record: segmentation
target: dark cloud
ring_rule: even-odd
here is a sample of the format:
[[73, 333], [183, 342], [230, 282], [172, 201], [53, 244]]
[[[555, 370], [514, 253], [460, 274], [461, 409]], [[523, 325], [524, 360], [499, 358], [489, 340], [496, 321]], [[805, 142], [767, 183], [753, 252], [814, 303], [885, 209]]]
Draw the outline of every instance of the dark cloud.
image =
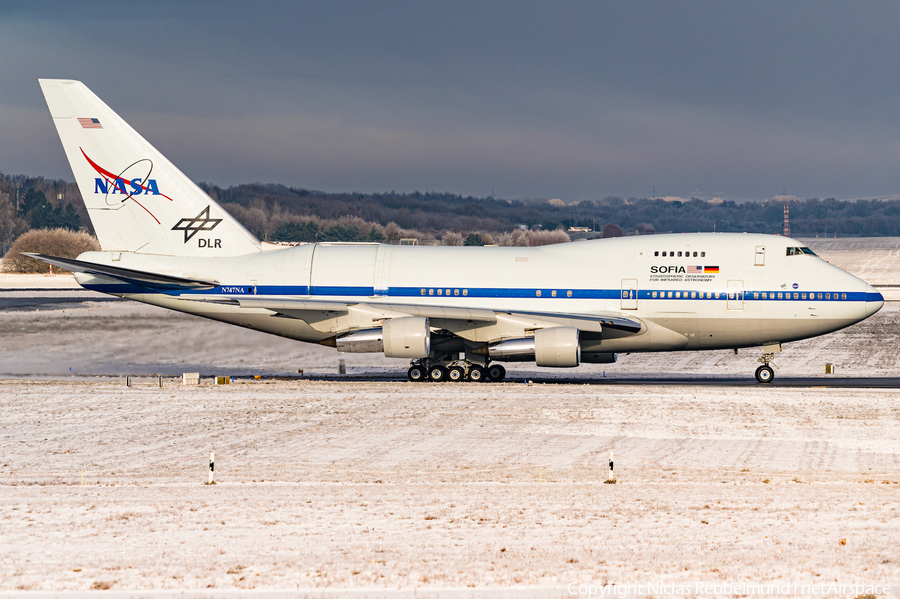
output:
[[900, 136], [900, 79], [894, 71], [900, 40], [893, 30], [900, 14], [896, 3], [778, 2], [732, 3], [707, 2], [547, 3], [506, 2], [408, 3], [77, 3], [52, 2], [0, 9], [0, 49], [6, 66], [0, 92], [0, 170], [71, 177], [37, 85], [37, 77], [80, 78], [193, 178], [225, 184], [259, 180], [330, 190], [431, 189], [505, 197], [544, 196], [574, 200], [609, 195], [647, 195], [653, 186], [664, 194], [762, 198], [787, 190], [795, 195], [851, 197], [890, 195], [900, 190], [895, 164]]

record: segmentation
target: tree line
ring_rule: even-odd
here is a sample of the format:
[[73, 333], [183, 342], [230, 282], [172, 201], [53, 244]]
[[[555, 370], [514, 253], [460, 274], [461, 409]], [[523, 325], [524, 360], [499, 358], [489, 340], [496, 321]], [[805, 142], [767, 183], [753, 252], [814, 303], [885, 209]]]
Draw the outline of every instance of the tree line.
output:
[[[586, 236], [609, 236], [666, 232], [728, 232], [781, 233], [783, 203], [789, 203], [792, 236], [900, 236], [900, 199], [872, 200], [800, 199], [789, 195], [762, 202], [707, 201], [696, 199], [602, 197], [568, 204], [558, 199], [476, 197], [437, 192], [331, 193], [275, 184], [244, 184], [225, 188], [202, 182], [200, 186], [261, 240], [291, 242], [314, 241], [362, 241], [398, 243], [402, 238], [414, 238], [424, 243], [524, 245], [567, 241], [566, 235], [537, 235], [538, 232], [566, 231], [573, 227], [587, 229]], [[76, 185], [67, 181], [0, 173], [0, 251], [5, 251], [16, 237], [31, 229], [57, 228], [94, 233]]]

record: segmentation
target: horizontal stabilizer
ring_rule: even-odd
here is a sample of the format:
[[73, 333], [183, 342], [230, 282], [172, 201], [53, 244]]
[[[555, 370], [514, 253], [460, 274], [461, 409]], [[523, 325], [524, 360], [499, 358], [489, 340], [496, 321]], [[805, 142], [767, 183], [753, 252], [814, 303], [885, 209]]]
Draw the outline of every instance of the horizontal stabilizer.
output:
[[51, 256], [40, 254], [22, 252], [23, 255], [75, 272], [111, 277], [126, 282], [149, 288], [170, 290], [187, 289], [211, 289], [219, 286], [218, 282], [184, 278], [93, 263], [68, 258]]

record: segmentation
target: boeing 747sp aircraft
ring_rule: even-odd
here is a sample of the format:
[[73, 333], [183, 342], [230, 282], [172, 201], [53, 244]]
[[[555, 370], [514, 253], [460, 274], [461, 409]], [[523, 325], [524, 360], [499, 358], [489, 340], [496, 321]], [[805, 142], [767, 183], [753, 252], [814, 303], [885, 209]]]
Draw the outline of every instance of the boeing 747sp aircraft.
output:
[[506, 374], [501, 362], [526, 361], [545, 367], [575, 368], [581, 363], [615, 363], [617, 353], [761, 348], [756, 377], [761, 384], [773, 381], [772, 360], [783, 344], [835, 331], [865, 319], [883, 307], [883, 296], [867, 283], [822, 260], [800, 241], [778, 236], [739, 234], [679, 234], [608, 239], [539, 247], [429, 247], [350, 243], [313, 243], [289, 247], [260, 242], [78, 80], [43, 80], [39, 81], [102, 249], [71, 259], [41, 255], [32, 256], [74, 272], [78, 282], [85, 288], [347, 352], [383, 352], [385, 356], [412, 359], [407, 375], [411, 381], [501, 381]]

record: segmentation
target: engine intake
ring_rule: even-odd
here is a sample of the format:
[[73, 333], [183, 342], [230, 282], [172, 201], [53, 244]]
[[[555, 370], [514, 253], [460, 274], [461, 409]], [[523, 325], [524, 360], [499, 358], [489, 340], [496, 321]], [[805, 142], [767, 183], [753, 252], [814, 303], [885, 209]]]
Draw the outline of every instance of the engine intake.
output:
[[579, 365], [581, 353], [579, 339], [579, 329], [570, 327], [555, 327], [535, 331], [535, 358], [537, 366], [552, 367], [575, 367]]
[[403, 358], [424, 358], [430, 354], [430, 336], [429, 319], [425, 317], [403, 317], [386, 320], [383, 325], [383, 337], [384, 353], [386, 357]]

